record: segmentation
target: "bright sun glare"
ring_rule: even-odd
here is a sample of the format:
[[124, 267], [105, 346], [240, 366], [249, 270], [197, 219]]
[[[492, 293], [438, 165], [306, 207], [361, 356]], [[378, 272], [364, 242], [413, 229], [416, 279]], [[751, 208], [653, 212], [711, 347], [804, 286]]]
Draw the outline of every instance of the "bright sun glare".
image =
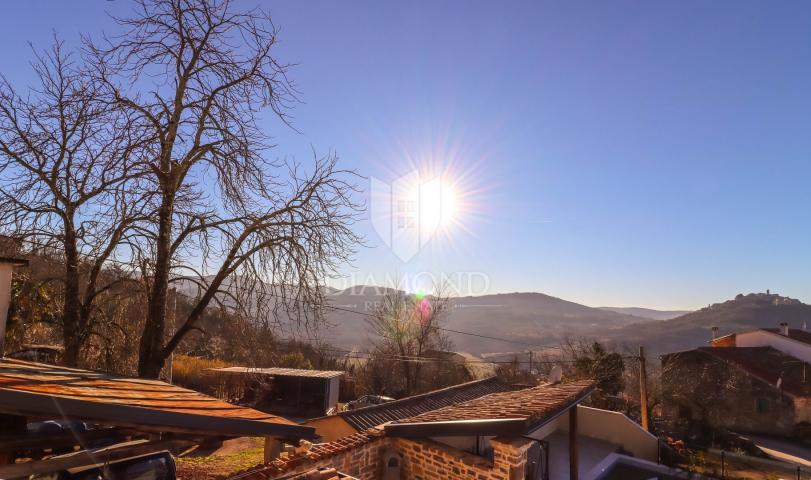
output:
[[451, 227], [455, 219], [457, 204], [457, 194], [452, 184], [443, 178], [437, 178], [427, 182], [423, 183], [418, 187], [418, 191], [420, 210], [420, 219], [421, 227], [427, 231], [432, 231], [441, 229], [446, 230]]

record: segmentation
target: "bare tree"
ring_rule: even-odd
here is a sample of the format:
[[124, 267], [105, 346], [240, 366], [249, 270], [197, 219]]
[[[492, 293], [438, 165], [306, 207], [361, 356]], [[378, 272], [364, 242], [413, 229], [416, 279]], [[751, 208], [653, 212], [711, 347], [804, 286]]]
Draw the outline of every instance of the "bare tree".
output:
[[368, 323], [374, 336], [375, 353], [393, 358], [401, 370], [406, 395], [415, 394], [419, 387], [420, 376], [424, 362], [436, 361], [436, 357], [433, 353], [450, 349], [451, 343], [447, 336], [441, 329], [441, 324], [449, 312], [450, 304], [448, 298], [442, 295], [430, 296], [422, 296], [410, 295], [400, 291], [388, 291], [373, 316], [369, 318]]
[[34, 244], [35, 248], [52, 248], [64, 255], [64, 272], [54, 277], [64, 284], [62, 323], [65, 363], [76, 366], [83, 344], [92, 333], [95, 303], [98, 296], [124, 277], [104, 279], [102, 274], [106, 262], [114, 256], [136, 222], [145, 217], [143, 209], [147, 203], [135, 185], [140, 172], [134, 158], [139, 154], [144, 132], [135, 130], [124, 112], [106, 103], [85, 69], [64, 52], [63, 43], [56, 38], [51, 49], [36, 56], [33, 66], [38, 84], [21, 95], [4, 76], [0, 78], [0, 227], [11, 235]]
[[[188, 332], [192, 331], [210, 303], [228, 297], [231, 306], [261, 310], [263, 306], [295, 311], [297, 320], [317, 318], [323, 295], [321, 285], [338, 263], [346, 260], [359, 240], [350, 228], [361, 207], [352, 201], [354, 190], [350, 172], [338, 170], [334, 155], [316, 159], [308, 173], [296, 162], [268, 160], [269, 137], [256, 123], [264, 110], [287, 123], [287, 111], [296, 98], [287, 74], [288, 67], [276, 61], [272, 54], [278, 35], [267, 13], [257, 10], [237, 13], [228, 0], [138, 0], [135, 16], [115, 19], [127, 31], [121, 36], [87, 44], [97, 63], [97, 76], [117, 102], [149, 130], [155, 153], [148, 163], [157, 205], [154, 221], [144, 227], [138, 249], [148, 295], [148, 313], [139, 351], [139, 376], [157, 377], [166, 359]], [[194, 282], [200, 289], [196, 303], [168, 341], [164, 340], [167, 295], [170, 281]]]

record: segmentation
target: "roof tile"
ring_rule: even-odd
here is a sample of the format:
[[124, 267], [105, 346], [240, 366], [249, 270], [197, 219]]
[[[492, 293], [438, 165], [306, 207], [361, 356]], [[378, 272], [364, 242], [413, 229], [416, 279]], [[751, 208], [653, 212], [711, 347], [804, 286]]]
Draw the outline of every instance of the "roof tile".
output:
[[475, 399], [490, 394], [515, 390], [515, 388], [501, 381], [496, 376], [484, 379], [465, 383], [397, 400], [383, 404], [337, 413], [358, 431], [374, 427], [384, 423], [408, 418], [451, 405]]
[[522, 419], [532, 423], [539, 421], [570, 406], [595, 387], [592, 381], [578, 381], [564, 384], [547, 384], [521, 390], [489, 394], [473, 400], [431, 411], [412, 417], [392, 422], [396, 424], [466, 421], [501, 419]]

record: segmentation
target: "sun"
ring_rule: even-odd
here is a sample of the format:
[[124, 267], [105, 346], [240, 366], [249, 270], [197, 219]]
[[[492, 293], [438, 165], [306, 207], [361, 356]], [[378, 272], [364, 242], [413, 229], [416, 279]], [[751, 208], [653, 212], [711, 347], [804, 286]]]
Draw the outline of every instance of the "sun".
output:
[[440, 183], [441, 190], [440, 197], [441, 208], [440, 219], [440, 228], [448, 228], [454, 221], [458, 212], [457, 211], [457, 205], [458, 195], [453, 185], [447, 181], [441, 180]]
[[457, 194], [453, 184], [446, 179], [439, 177], [419, 185], [416, 194], [420, 208], [420, 226], [425, 231], [447, 230], [453, 225], [455, 217], [457, 213]]

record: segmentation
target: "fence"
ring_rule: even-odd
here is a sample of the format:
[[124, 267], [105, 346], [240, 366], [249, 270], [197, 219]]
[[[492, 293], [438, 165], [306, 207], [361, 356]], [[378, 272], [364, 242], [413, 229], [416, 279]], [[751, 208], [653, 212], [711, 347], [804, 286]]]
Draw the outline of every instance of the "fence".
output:
[[811, 480], [811, 466], [802, 465], [766, 458], [749, 455], [739, 452], [711, 448], [689, 447], [681, 453], [682, 459], [677, 466], [684, 470], [705, 476], [726, 480]]

